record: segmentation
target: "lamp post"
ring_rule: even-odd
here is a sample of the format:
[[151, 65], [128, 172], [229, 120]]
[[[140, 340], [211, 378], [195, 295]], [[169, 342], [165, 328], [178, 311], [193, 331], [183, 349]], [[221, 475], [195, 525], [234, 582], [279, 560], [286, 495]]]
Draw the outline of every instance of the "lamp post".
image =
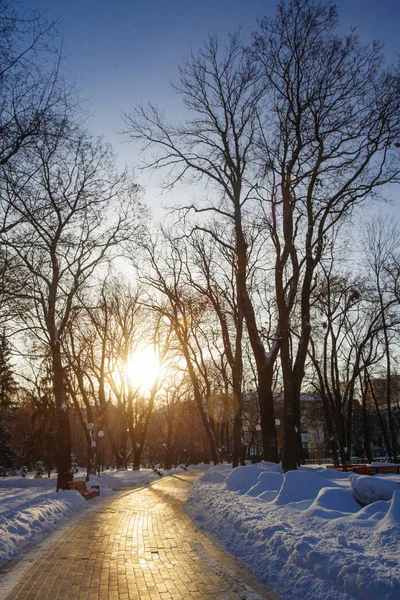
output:
[[100, 430], [99, 430], [97, 435], [99, 439], [98, 459], [98, 475], [101, 476], [101, 471], [103, 464], [103, 457], [102, 455], [103, 447], [102, 443], [104, 435], [104, 431]]
[[243, 424], [242, 427], [243, 436], [242, 440], [241, 459], [241, 464], [245, 465], [245, 462], [247, 454], [247, 434], [249, 430], [249, 428], [247, 424]]
[[[258, 422], [256, 426], [255, 427], [256, 434], [257, 436], [258, 441], [259, 439], [259, 435], [262, 430], [262, 428], [260, 424]], [[258, 449], [257, 453], [258, 458], [260, 455], [259, 450]], [[259, 449], [259, 447], [259, 443], [257, 440], [257, 445]]]
[[89, 477], [92, 471], [93, 457], [93, 441], [95, 445], [95, 443], [92, 437], [92, 432], [94, 427], [94, 423], [92, 422], [87, 422], [86, 424], [86, 428], [89, 434], [89, 441], [87, 451], [87, 468], [86, 481], [89, 481]]
[[280, 457], [282, 444], [281, 443], [281, 432], [280, 428], [281, 422], [279, 418], [276, 418], [275, 421], [277, 432], [278, 451]]
[[166, 461], [167, 449], [167, 445], [164, 441], [163, 446], [163, 462], [164, 470], [166, 467]]

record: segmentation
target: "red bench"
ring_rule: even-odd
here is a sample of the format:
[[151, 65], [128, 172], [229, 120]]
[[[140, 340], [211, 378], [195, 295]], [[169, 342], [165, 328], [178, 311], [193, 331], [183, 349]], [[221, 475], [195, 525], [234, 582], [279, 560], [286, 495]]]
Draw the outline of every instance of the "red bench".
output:
[[87, 500], [100, 495], [99, 485], [94, 488], [88, 491], [85, 481], [79, 480], [75, 481], [71, 481], [67, 482], [68, 489], [77, 491]]
[[365, 475], [386, 474], [400, 474], [400, 465], [391, 465], [373, 466], [364, 464], [362, 465], [341, 465], [337, 466], [331, 465], [326, 465], [327, 468], [347, 472], [353, 472], [359, 474]]
[[383, 474], [400, 474], [400, 465], [384, 465], [376, 467], [378, 468], [378, 473]]
[[378, 473], [378, 471], [377, 467], [371, 466], [361, 466], [357, 466], [351, 467], [350, 466], [348, 470], [358, 474], [365, 475], [370, 475], [368, 476], [374, 475]]

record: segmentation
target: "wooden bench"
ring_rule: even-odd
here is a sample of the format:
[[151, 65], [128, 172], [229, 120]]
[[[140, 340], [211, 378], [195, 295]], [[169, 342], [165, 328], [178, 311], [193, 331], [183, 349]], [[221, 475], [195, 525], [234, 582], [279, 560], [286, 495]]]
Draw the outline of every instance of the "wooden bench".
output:
[[361, 466], [357, 465], [358, 466], [353, 466], [348, 468], [348, 470], [353, 472], [357, 474], [366, 475], [370, 475], [368, 476], [374, 475], [378, 473], [377, 467], [364, 465]]
[[75, 481], [71, 481], [67, 482], [68, 488], [69, 490], [73, 490], [77, 491], [87, 500], [100, 495], [100, 491], [99, 486], [94, 486], [94, 488], [90, 490], [87, 489], [86, 482], [81, 480], [77, 480]]
[[373, 466], [364, 464], [362, 465], [342, 465], [338, 466], [330, 465], [326, 465], [326, 468], [330, 469], [334, 469], [340, 471], [349, 472], [353, 472], [357, 474], [365, 475], [388, 474], [400, 474], [400, 465], [391, 465]]
[[400, 465], [384, 465], [376, 467], [378, 468], [378, 473], [383, 474], [400, 474]]

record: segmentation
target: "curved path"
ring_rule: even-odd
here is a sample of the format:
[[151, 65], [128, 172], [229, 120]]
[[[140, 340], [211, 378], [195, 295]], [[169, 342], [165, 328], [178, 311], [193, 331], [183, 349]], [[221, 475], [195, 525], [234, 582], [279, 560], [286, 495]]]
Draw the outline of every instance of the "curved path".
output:
[[54, 541], [50, 539], [25, 557], [0, 579], [0, 598], [7, 600], [189, 600], [203, 598], [225, 600], [272, 600], [273, 596], [263, 586], [235, 561], [222, 552], [205, 536], [198, 531], [183, 509], [187, 491], [200, 474], [195, 472], [184, 472], [178, 475], [164, 478], [145, 488], [121, 492], [111, 499], [97, 502], [95, 507], [71, 526], [65, 526]]

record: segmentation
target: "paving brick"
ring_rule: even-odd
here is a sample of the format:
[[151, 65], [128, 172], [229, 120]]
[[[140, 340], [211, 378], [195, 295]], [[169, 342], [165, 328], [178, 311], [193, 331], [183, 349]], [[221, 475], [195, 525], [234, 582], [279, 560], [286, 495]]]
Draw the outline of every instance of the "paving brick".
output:
[[245, 591], [250, 589], [252, 598], [262, 600], [272, 598], [258, 582], [246, 574], [246, 582], [240, 580], [244, 571], [212, 544], [210, 540], [198, 532], [182, 507], [188, 489], [198, 475], [194, 473], [184, 473], [178, 477], [168, 477], [147, 488], [116, 495], [65, 531], [65, 535], [48, 548], [24, 574], [4, 600], [185, 600], [205, 598], [220, 600], [236, 600], [247, 597]]

